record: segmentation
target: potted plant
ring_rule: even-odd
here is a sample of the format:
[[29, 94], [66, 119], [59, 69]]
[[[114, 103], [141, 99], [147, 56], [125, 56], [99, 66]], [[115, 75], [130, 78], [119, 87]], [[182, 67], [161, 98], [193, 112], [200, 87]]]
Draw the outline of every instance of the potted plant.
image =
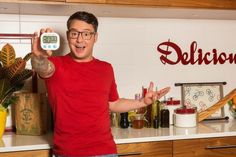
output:
[[31, 53], [28, 53], [24, 58], [18, 57], [20, 58], [16, 58], [15, 51], [13, 47], [9, 44], [5, 44], [0, 52], [0, 138], [1, 138], [5, 128], [6, 118], [8, 109], [8, 105], [15, 104], [17, 100], [17, 98], [13, 93], [21, 89], [24, 85], [24, 81], [30, 77], [31, 77], [33, 73], [31, 69], [26, 69], [26, 63], [31, 57]]

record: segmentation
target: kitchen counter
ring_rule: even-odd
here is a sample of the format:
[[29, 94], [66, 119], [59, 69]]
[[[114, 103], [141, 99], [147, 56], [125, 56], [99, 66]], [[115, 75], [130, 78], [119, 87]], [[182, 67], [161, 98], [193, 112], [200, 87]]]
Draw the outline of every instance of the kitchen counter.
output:
[[170, 128], [157, 128], [159, 129], [150, 128], [136, 129], [130, 128], [126, 129], [116, 128], [112, 128], [113, 135], [115, 140], [116, 144], [131, 143], [144, 142], [159, 141], [174, 140], [191, 139], [202, 138], [221, 137], [232, 136], [236, 136], [236, 120], [229, 120], [228, 122], [224, 121], [219, 122], [213, 121], [205, 121], [198, 123], [197, 127], [187, 128], [173, 127], [175, 126], [171, 125]]
[[[198, 123], [197, 127], [189, 128], [182, 128], [171, 126], [168, 128], [162, 128], [156, 129], [150, 128], [136, 129], [130, 128], [126, 129], [116, 128], [112, 128], [112, 131], [116, 144], [133, 143], [142, 142], [161, 141], [172, 140], [191, 139], [202, 138], [221, 137], [232, 136], [236, 136], [236, 120], [229, 120], [228, 122], [222, 121], [224, 122], [208, 121]], [[31, 136], [17, 135], [13, 133], [6, 133], [0, 140], [0, 152], [4, 152], [23, 151], [35, 150], [50, 149], [52, 145], [52, 132], [42, 136]]]
[[7, 133], [3, 135], [2, 139], [0, 139], [0, 152], [9, 152], [20, 151], [39, 150], [46, 149], [50, 149], [52, 145], [52, 133], [50, 133], [40, 136], [35, 136], [21, 135], [17, 135], [14, 133]]

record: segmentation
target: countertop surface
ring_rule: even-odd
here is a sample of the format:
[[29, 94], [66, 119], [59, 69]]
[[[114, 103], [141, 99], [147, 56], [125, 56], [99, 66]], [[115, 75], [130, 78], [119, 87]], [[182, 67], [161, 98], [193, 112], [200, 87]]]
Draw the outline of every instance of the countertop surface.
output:
[[[224, 121], [219, 122], [215, 121], [208, 121], [198, 123], [197, 127], [187, 128], [182, 128], [171, 126], [168, 128], [157, 128], [159, 129], [150, 128], [136, 129], [130, 128], [126, 129], [116, 128], [112, 128], [112, 131], [116, 144], [132, 143], [141, 142], [159, 141], [172, 140], [191, 139], [202, 138], [223, 137], [230, 136], [236, 136], [236, 120], [229, 120], [228, 122]], [[41, 136], [35, 136], [17, 135], [14, 133], [5, 133], [0, 141], [0, 152], [5, 152], [22, 151], [33, 150], [50, 149], [52, 145], [52, 132]]]

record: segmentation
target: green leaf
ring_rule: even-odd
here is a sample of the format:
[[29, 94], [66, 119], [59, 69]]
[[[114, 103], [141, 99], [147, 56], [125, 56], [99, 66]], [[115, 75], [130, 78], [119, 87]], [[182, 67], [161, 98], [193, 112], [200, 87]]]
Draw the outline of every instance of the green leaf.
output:
[[25, 80], [32, 76], [33, 75], [33, 71], [29, 69], [24, 69], [22, 72], [14, 76], [11, 80], [11, 84], [16, 85], [21, 83]]
[[0, 104], [0, 111], [6, 111], [7, 109]]
[[13, 63], [15, 64], [13, 64], [6, 69], [6, 75], [8, 79], [12, 79], [15, 75], [19, 74], [25, 69], [26, 63], [22, 58], [16, 58], [15, 62]]
[[13, 86], [13, 85], [10, 87], [9, 87], [4, 96], [4, 100], [3, 101], [5, 101], [5, 99], [9, 96], [10, 96], [16, 91], [18, 91], [22, 89], [24, 85], [23, 81], [22, 83], [18, 84]]
[[8, 44], [4, 45], [0, 53], [0, 60], [2, 63], [4, 67], [8, 67], [14, 63], [15, 61], [15, 51], [13, 47], [9, 44], [7, 43]]
[[3, 89], [0, 91], [0, 104], [4, 103], [7, 99], [7, 98], [13, 94], [14, 92], [19, 90], [23, 88], [24, 84], [22, 81], [22, 83], [14, 84], [16, 85], [10, 84], [8, 80], [4, 79], [4, 80], [6, 80], [1, 82], [0, 80], [0, 86], [3, 85], [4, 85], [6, 86], [1, 88]]
[[26, 61], [24, 62], [26, 62], [31, 58], [32, 54], [33, 53], [29, 53], [22, 59]]
[[0, 79], [0, 105], [5, 97], [6, 92], [8, 91], [11, 86], [9, 80], [7, 79]]
[[228, 103], [230, 106], [234, 104], [233, 103], [232, 98], [229, 102], [228, 100]]
[[3, 103], [2, 102], [2, 106], [5, 108], [8, 108], [9, 105], [16, 104], [16, 103], [19, 99], [19, 97], [11, 95], [12, 96], [7, 97]]
[[5, 73], [6, 69], [5, 67], [1, 67], [0, 65], [0, 79], [1, 79], [5, 77]]

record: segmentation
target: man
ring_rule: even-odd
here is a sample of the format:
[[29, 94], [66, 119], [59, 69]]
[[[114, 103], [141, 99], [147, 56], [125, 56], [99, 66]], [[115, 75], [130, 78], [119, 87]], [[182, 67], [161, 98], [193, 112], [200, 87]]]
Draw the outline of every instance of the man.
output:
[[[126, 112], [135, 109], [147, 106], [157, 99], [163, 96], [169, 91], [169, 87], [163, 89], [157, 92], [153, 92], [153, 83], [150, 83], [149, 89], [144, 99], [138, 101], [138, 100], [119, 98], [113, 71], [111, 64], [97, 59], [93, 57], [93, 47], [98, 37], [97, 29], [98, 25], [98, 20], [94, 15], [86, 12], [76, 12], [67, 20], [67, 38], [69, 45], [70, 51], [66, 56], [51, 57], [52, 52], [50, 51], [44, 52], [39, 46], [39, 38], [36, 32], [33, 44], [33, 48], [32, 67], [45, 81], [47, 87], [48, 95], [54, 118], [54, 143], [53, 152], [56, 156], [63, 157], [93, 156], [112, 157], [116, 157], [117, 155], [116, 147], [111, 132], [109, 114], [109, 110], [113, 112]], [[41, 29], [41, 34], [45, 32], [52, 32], [52, 29]]]

